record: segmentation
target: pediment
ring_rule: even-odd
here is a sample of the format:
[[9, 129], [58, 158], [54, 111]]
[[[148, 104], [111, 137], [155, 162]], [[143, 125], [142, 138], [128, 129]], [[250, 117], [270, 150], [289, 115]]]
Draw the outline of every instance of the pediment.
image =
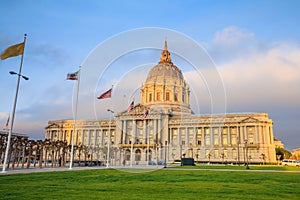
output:
[[132, 108], [134, 109], [132, 109], [128, 112], [129, 111], [125, 110], [117, 114], [117, 116], [133, 115], [135, 115], [140, 114], [140, 115], [145, 113], [145, 112], [150, 108], [143, 105], [139, 104], [136, 105]]
[[248, 117], [244, 119], [239, 122], [246, 123], [255, 123], [259, 122], [259, 120], [252, 117]]
[[140, 115], [144, 115], [147, 110], [149, 111], [149, 115], [162, 114], [166, 112], [163, 108], [158, 106], [158, 107], [151, 105], [153, 106], [147, 106], [140, 104], [138, 104], [134, 106], [134, 108], [129, 111], [125, 110], [117, 114], [117, 117], [125, 116]]
[[54, 128], [60, 128], [58, 124], [54, 123], [50, 124], [49, 125], [45, 127], [45, 129]]

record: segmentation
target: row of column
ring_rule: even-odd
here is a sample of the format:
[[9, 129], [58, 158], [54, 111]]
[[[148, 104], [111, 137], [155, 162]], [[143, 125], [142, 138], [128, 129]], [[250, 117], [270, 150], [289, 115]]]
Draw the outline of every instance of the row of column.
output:
[[[85, 145], [104, 145], [107, 140], [108, 130], [109, 129], [84, 129], [82, 130], [78, 130], [76, 131], [77, 133], [74, 138], [74, 144], [78, 146], [79, 143]], [[73, 130], [47, 130], [46, 139], [55, 140], [67, 141], [69, 145], [71, 143], [71, 139], [73, 132]], [[115, 142], [115, 130], [111, 128], [111, 141]]]
[[[250, 135], [253, 141], [250, 141], [254, 144], [273, 144], [274, 137], [273, 136], [272, 127], [269, 125], [245, 125], [241, 126], [237, 125], [235, 126], [226, 126], [226, 134], [224, 134], [223, 127], [204, 127], [204, 126], [197, 128], [196, 127], [174, 128], [170, 128], [171, 136], [171, 141], [172, 145], [179, 145], [190, 146], [191, 143], [193, 147], [194, 146], [203, 146], [201, 147], [207, 146], [205, 142], [210, 141], [210, 143], [208, 146], [212, 147], [215, 146], [215, 140], [218, 139], [218, 146], [222, 147], [225, 145], [229, 146], [238, 144], [243, 144], [247, 141], [249, 144]], [[227, 135], [227, 144], [223, 145], [224, 135]], [[247, 128], [252, 128], [255, 130], [251, 133], [254, 134], [251, 136]], [[178, 131], [177, 132], [177, 138], [175, 142], [174, 138], [174, 130]], [[201, 135], [199, 138], [198, 131], [199, 128], [201, 129]], [[182, 137], [184, 129], [185, 134], [185, 138]], [[218, 131], [216, 135], [214, 130], [217, 128]], [[190, 140], [191, 136], [190, 134], [192, 131], [192, 141]], [[207, 129], [210, 130], [208, 134], [206, 133]], [[201, 144], [198, 144], [199, 139], [201, 142]], [[233, 134], [233, 130], [235, 130], [235, 134]], [[206, 138], [208, 135], [209, 139]], [[217, 138], [214, 137], [217, 135]]]
[[[122, 128], [121, 131], [121, 135], [119, 143], [122, 144], [129, 144], [134, 138], [134, 144], [137, 140], [141, 141], [141, 144], [145, 144], [150, 143], [151, 138], [153, 140], [160, 141], [162, 136], [162, 126], [161, 119], [146, 119], [141, 121], [141, 120], [134, 119], [132, 120], [122, 120], [121, 123]], [[137, 124], [141, 124], [142, 122], [142, 126], [138, 126]], [[152, 124], [152, 126], [149, 125], [150, 121]], [[142, 136], [140, 133], [141, 129], [142, 131]], [[129, 125], [130, 122], [130, 127]]]

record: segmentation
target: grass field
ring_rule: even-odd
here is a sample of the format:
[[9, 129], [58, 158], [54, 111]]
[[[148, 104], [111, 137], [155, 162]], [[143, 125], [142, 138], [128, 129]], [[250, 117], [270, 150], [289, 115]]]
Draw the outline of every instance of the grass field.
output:
[[0, 176], [0, 199], [102, 199], [290, 199], [299, 199], [300, 195], [300, 173], [289, 172], [285, 173], [279, 172], [254, 172], [250, 170], [240, 171], [219, 171], [197, 170], [178, 170], [173, 168], [172, 170], [158, 170], [145, 173], [130, 173], [112, 169], [89, 170], [83, 171], [46, 172], [42, 173], [20, 174], [4, 175]]

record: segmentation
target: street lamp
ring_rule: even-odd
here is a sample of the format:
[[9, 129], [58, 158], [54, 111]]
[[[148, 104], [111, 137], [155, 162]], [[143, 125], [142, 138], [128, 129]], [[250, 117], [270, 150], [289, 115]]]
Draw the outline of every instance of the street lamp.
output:
[[8, 72], [12, 75], [17, 75], [21, 77], [25, 80], [29, 80], [29, 78], [23, 75], [17, 73], [13, 71]]
[[111, 137], [110, 139], [111, 135], [110, 133], [111, 129], [110, 131], [111, 127], [111, 116], [114, 112], [113, 110], [109, 109], [106, 110], [109, 112], [110, 112], [109, 123], [108, 138], [108, 142], [107, 140], [108, 145], [107, 150], [107, 162], [106, 167], [109, 168], [110, 154], [110, 141]]
[[[8, 155], [10, 146], [11, 138], [12, 133], [13, 129], [14, 120], [16, 107], [18, 94], [20, 82], [20, 77], [21, 77], [26, 80], [29, 80], [29, 78], [25, 76], [21, 75], [21, 72], [22, 62], [21, 62], [19, 74], [13, 71], [8, 72], [12, 75], [18, 75], [18, 79], [16, 88], [16, 92], [15, 96], [14, 101], [12, 112], [12, 116], [10, 129], [8, 134], [7, 145], [4, 157], [3, 167], [2, 169], [2, 173], [5, 173], [6, 169], [6, 165], [8, 161], [9, 163]], [[23, 59], [23, 54], [22, 57]]]
[[166, 160], [167, 154], [167, 149], [168, 141], [165, 141], [165, 149], [164, 147], [165, 151], [165, 155], [164, 168], [167, 168], [167, 158]]

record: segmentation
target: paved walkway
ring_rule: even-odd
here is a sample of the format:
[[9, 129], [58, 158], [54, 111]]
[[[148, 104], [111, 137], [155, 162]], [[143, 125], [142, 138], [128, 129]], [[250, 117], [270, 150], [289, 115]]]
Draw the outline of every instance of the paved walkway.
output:
[[[167, 168], [163, 168], [163, 166], [159, 165], [158, 166], [154, 165], [148, 165], [150, 166], [142, 165], [134, 165], [132, 166], [114, 166], [108, 167], [112, 169], [117, 169], [122, 171], [135, 172], [132, 170], [143, 170], [148, 171], [161, 169], [166, 170], [183, 170], [190, 171], [188, 170], [209, 171], [217, 171], [238, 172], [257, 172], [270, 173], [268, 172], [277, 173], [300, 173], [300, 171], [296, 171], [276, 170], [251, 170], [251, 166], [249, 170], [245, 169], [241, 170], [235, 169], [223, 169], [191, 168], [177, 168], [170, 166]], [[35, 173], [48, 172], [64, 171], [79, 170], [94, 170], [109, 169], [105, 166], [81, 167], [74, 167], [71, 169], [68, 167], [56, 167], [54, 168], [48, 167], [40, 169], [41, 168], [28, 168], [30, 169], [15, 168], [14, 170], [10, 169], [3, 173], [2, 170], [2, 166], [0, 166], [0, 175], [19, 174]]]
[[[2, 172], [2, 165], [0, 168], [0, 175], [19, 174], [33, 173], [50, 172], [62, 171], [83, 170], [90, 170], [109, 169], [105, 166], [99, 166], [87, 167], [89, 166], [83, 167], [74, 167], [71, 169], [68, 167], [53, 167], [55, 168], [48, 167], [40, 169], [41, 168], [31, 168], [27, 169], [25, 168], [21, 168], [9, 169], [4, 172]], [[162, 169], [163, 167], [164, 166], [149, 165], [151, 166], [141, 165], [133, 165], [132, 167], [130, 166], [110, 166], [109, 168], [113, 169], [128, 170], [136, 169], [153, 170]]]

